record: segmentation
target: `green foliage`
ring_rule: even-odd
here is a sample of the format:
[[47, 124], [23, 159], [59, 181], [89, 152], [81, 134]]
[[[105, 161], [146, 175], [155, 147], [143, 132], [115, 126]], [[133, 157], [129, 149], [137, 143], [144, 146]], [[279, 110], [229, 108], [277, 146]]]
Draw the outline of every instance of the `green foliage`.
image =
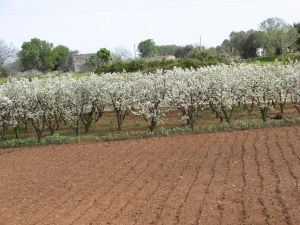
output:
[[264, 32], [264, 47], [268, 52], [270, 54], [280, 55], [287, 52], [289, 50], [287, 49], [293, 50], [296, 46], [296, 42], [299, 36], [296, 28], [284, 22], [282, 19], [278, 18], [268, 18], [260, 24], [260, 30]]
[[154, 41], [152, 40], [154, 39], [148, 39], [144, 41], [143, 41], [138, 44], [138, 48], [139, 54], [141, 58], [153, 57], [155, 54], [156, 46]]
[[123, 70], [127, 71], [128, 69], [128, 65], [123, 61], [119, 60], [114, 62], [113, 63], [104, 65], [98, 68], [97, 71], [99, 73], [105, 72], [103, 73], [105, 73], [109, 71], [112, 73], [122, 72]]
[[219, 53], [222, 55], [229, 57], [238, 57], [248, 59], [246, 58], [256, 57], [256, 49], [263, 46], [263, 41], [264, 39], [263, 32], [251, 30], [247, 31], [233, 32], [230, 34], [230, 38], [223, 41], [222, 45], [217, 48]]
[[35, 69], [41, 71], [48, 71], [53, 69], [54, 67], [54, 61], [52, 55], [52, 49], [53, 45], [52, 44], [45, 41], [43, 41], [37, 38], [33, 38], [28, 42], [24, 42], [22, 45], [22, 49], [19, 53], [20, 62], [23, 70], [30, 70]]
[[104, 73], [121, 72], [125, 71], [130, 72], [142, 71], [140, 72], [147, 73], [154, 72], [159, 69], [166, 70], [170, 70], [175, 67], [188, 68], [197, 68], [210, 65], [214, 65], [219, 63], [223, 63], [228, 64], [228, 60], [224, 57], [218, 54], [217, 50], [213, 48], [200, 50], [192, 48], [192, 46], [186, 46], [186, 51], [190, 53], [185, 56], [187, 57], [180, 58], [176, 60], [164, 60], [166, 59], [158, 60], [160, 59], [155, 60], [137, 59], [138, 60], [122, 61], [118, 60], [107, 64], [98, 66], [95, 72], [99, 74]]
[[102, 49], [98, 50], [96, 54], [91, 56], [86, 62], [85, 65], [86, 66], [88, 70], [94, 70], [98, 67], [103, 66], [111, 61], [112, 57], [112, 56], [111, 52], [108, 49], [104, 48], [100, 48]]
[[112, 58], [111, 53], [108, 49], [104, 48], [101, 48], [98, 52], [97, 50], [96, 56], [100, 61], [102, 63], [108, 63], [111, 59]]
[[155, 54], [159, 56], [175, 55], [176, 51], [178, 47], [179, 46], [173, 45], [162, 45], [160, 46], [156, 46]]
[[141, 58], [147, 58], [157, 56], [165, 56], [172, 55], [176, 57], [177, 58], [187, 57], [189, 52], [195, 48], [191, 45], [188, 45], [183, 47], [175, 45], [156, 45], [153, 39], [148, 39], [139, 43], [138, 48], [139, 54]]
[[62, 45], [59, 45], [53, 49], [52, 52], [53, 64], [54, 62], [53, 70], [57, 70], [64, 71], [64, 72], [69, 71], [69, 62], [71, 57], [69, 48], [66, 47]]
[[258, 31], [254, 31], [249, 34], [244, 43], [242, 56], [246, 59], [248, 58], [252, 58], [256, 57], [256, 50], [259, 48], [263, 47], [264, 40], [264, 36], [263, 32]]
[[259, 48], [263, 48], [266, 52], [268, 56], [275, 55], [279, 55], [296, 50], [298, 44], [298, 51], [300, 48], [300, 25], [294, 24], [294, 26], [289, 25], [279, 18], [268, 18], [260, 24], [259, 30], [252, 30], [236, 32], [232, 32], [229, 37], [229, 39], [225, 39], [222, 44], [223, 45], [217, 47], [219, 53], [227, 57], [234, 58], [241, 58], [245, 59], [252, 58], [256, 57], [256, 50]]
[[296, 39], [297, 50], [300, 51], [300, 23], [295, 23], [294, 26], [294, 27], [297, 31], [298, 35], [297, 41]]
[[147, 62], [143, 60], [132, 60], [128, 62], [127, 61], [126, 66], [124, 70], [126, 70], [128, 72], [142, 71], [144, 69], [145, 65]]
[[191, 45], [187, 45], [183, 47], [178, 46], [180, 47], [177, 47], [176, 51], [175, 52], [175, 57], [178, 58], [182, 58], [187, 57], [191, 50], [195, 48]]
[[178, 59], [178, 67], [185, 68], [196, 68], [203, 67], [204, 65], [203, 61], [197, 60], [199, 59], [191, 58], [180, 58], [182, 59]]
[[291, 62], [300, 61], [300, 54], [298, 53], [286, 53], [288, 54], [283, 54], [279, 56], [274, 55], [261, 57], [259, 58], [252, 58], [247, 60], [248, 63], [260, 63], [264, 64], [277, 63], [287, 63]]
[[145, 69], [147, 62], [141, 59], [137, 60], [123, 61], [116, 61], [108, 64], [102, 65], [97, 68], [95, 72], [99, 74], [104, 73], [117, 72], [121, 72], [125, 71], [129, 72], [142, 71]]
[[[198, 49], [194, 49], [189, 52], [188, 57], [188, 58], [192, 59], [196, 59], [202, 63], [202, 65], [214, 65], [220, 63], [228, 63], [225, 57], [222, 56], [218, 54], [215, 50], [216, 49], [210, 48], [212, 49], [204, 49], [202, 50]], [[195, 67], [200, 67], [198, 66], [197, 66]]]
[[234, 52], [232, 53], [235, 55], [242, 56], [243, 54], [244, 47], [246, 40], [248, 36], [251, 31], [245, 32], [246, 31], [242, 31], [238, 32], [232, 32], [230, 35], [230, 43], [233, 48]]
[[[7, 78], [9, 75], [6, 69], [4, 68], [0, 68], [0, 78]], [[1, 85], [1, 81], [0, 83]]]
[[55, 135], [43, 137], [39, 143], [38, 139], [35, 137], [23, 139], [13, 139], [4, 141], [0, 141], [0, 148], [6, 148], [27, 147], [44, 145], [53, 144], [72, 143], [82, 141], [96, 141], [100, 139], [101, 138], [91, 135], [83, 135], [79, 137], [75, 136], [64, 136], [56, 134]]
[[72, 136], [67, 136], [55, 135], [49, 136], [42, 138], [41, 142], [38, 142], [37, 138], [17, 139], [8, 140], [4, 141], [0, 141], [0, 148], [6, 148], [6, 150], [0, 150], [3, 152], [7, 152], [12, 151], [8, 148], [22, 147], [26, 147], [42, 145], [53, 144], [72, 143], [76, 142], [99, 141], [108, 141], [121, 140], [133, 138], [143, 138], [159, 136], [166, 136], [182, 134], [193, 133], [207, 133], [221, 131], [249, 130], [254, 129], [277, 127], [300, 125], [300, 117], [296, 117], [292, 118], [287, 118], [280, 120], [276, 120], [265, 122], [255, 120], [245, 121], [237, 121], [230, 124], [209, 124], [201, 127], [197, 127], [192, 130], [189, 126], [182, 127], [166, 128], [162, 127], [157, 131], [152, 132], [146, 131], [135, 131], [112, 133], [102, 136], [84, 135], [80, 137]]
[[199, 53], [199, 55], [195, 54], [191, 55], [191, 57], [187, 58], [182, 58], [175, 60], [159, 60], [147, 61], [142, 59], [126, 61], [117, 61], [113, 62], [100, 66], [94, 71], [98, 74], [104, 73], [121, 72], [125, 71], [128, 72], [133, 72], [140, 71], [146, 73], [154, 72], [159, 69], [166, 70], [170, 70], [175, 67], [188, 68], [199, 68], [205, 66], [211, 65], [215, 65], [219, 63], [223, 63], [227, 64], [229, 63], [224, 57], [218, 56], [213, 56], [206, 52], [202, 53]]
[[43, 40], [37, 38], [33, 38], [28, 42], [24, 42], [22, 46], [22, 50], [18, 53], [21, 67], [23, 71], [32, 70], [36, 70], [44, 72], [49, 71], [59, 70], [65, 72], [70, 70], [72, 54], [67, 46], [59, 45], [53, 48], [53, 44]]

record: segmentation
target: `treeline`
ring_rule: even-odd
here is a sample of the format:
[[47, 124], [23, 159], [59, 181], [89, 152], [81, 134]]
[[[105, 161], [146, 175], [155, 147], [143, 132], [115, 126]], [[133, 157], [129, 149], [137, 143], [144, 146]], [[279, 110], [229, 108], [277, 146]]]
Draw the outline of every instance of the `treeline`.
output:
[[244, 59], [253, 58], [257, 56], [257, 49], [260, 49], [263, 56], [269, 56], [267, 57], [277, 56], [288, 53], [295, 52], [300, 50], [300, 23], [296, 23], [293, 25], [288, 24], [283, 20], [279, 18], [270, 18], [260, 23], [258, 30], [249, 30], [247, 31], [233, 32], [229, 35], [229, 39], [225, 39], [221, 45], [217, 47], [217, 51], [221, 54], [227, 57]]
[[[291, 60], [300, 60], [299, 54], [294, 54], [300, 50], [300, 23], [296, 23], [292, 26], [279, 18], [269, 18], [262, 22], [259, 26], [257, 30], [252, 30], [236, 32], [234, 31], [230, 34], [228, 39], [225, 39], [221, 45], [207, 49], [200, 46], [186, 45], [187, 46], [165, 45], [157, 45], [153, 39], [148, 39], [139, 43], [138, 47], [139, 57], [142, 59], [128, 61], [120, 60], [110, 61], [104, 64], [95, 65], [94, 69], [97, 73], [110, 72], [121, 72], [125, 70], [131, 72], [137, 71], [152, 72], [158, 69], [171, 69], [175, 67], [190, 68], [198, 68], [203, 66], [212, 65], [234, 61], [252, 60], [258, 58], [263, 61], [273, 61], [278, 60], [284, 62]], [[176, 56], [176, 60], [159, 60], [159, 57], [168, 56], [170, 55]], [[157, 60], [147, 61], [148, 58], [155, 58], [156, 56]]]
[[22, 48], [20, 52], [18, 52], [18, 56], [21, 69], [25, 71], [28, 70], [36, 70], [44, 72], [49, 71], [59, 70], [64, 71], [69, 71], [72, 63], [72, 53], [67, 46], [59, 45], [54, 47], [53, 44], [46, 41], [34, 38], [29, 41], [22, 44]]
[[155, 44], [154, 40], [150, 39], [141, 42], [138, 46], [139, 58], [134, 59], [123, 57], [125, 55], [120, 52], [112, 52], [105, 48], [102, 48], [95, 54], [86, 60], [85, 67], [86, 71], [92, 71], [97, 73], [101, 73], [124, 72], [122, 71], [133, 72], [140, 71], [146, 73], [153, 72], [158, 69], [167, 70], [175, 68], [173, 67], [190, 68], [198, 68], [204, 66], [215, 65], [219, 63], [223, 63], [225, 64], [229, 63], [229, 59], [217, 52], [215, 48], [206, 49], [203, 47], [201, 48], [190, 45], [185, 46], [167, 45], [162, 45], [160, 46]]
[[[136, 71], [151, 72], [157, 69], [171, 69], [175, 67], [190, 68], [194, 68], [221, 63], [227, 63], [233, 61], [240, 61], [252, 59], [258, 56], [262, 59], [269, 60], [293, 58], [293, 54], [300, 51], [300, 23], [296, 23], [292, 25], [279, 18], [269, 18], [262, 22], [256, 30], [240, 31], [239, 32], [233, 31], [223, 42], [220, 46], [209, 48], [208, 49], [201, 46], [185, 45], [187, 46], [167, 45], [157, 45], [152, 38], [140, 42], [137, 47], [138, 57], [133, 57], [126, 48], [118, 48], [113, 51], [103, 48], [86, 60], [84, 67], [85, 71], [91, 71], [99, 73], [112, 72], [120, 72], [124, 71], [132, 72]], [[78, 51], [71, 51], [68, 47], [61, 45], [55, 46], [51, 43], [37, 38], [34, 38], [29, 41], [23, 43], [21, 50], [17, 53], [16, 49], [0, 40], [0, 76], [5, 76], [10, 71], [9, 68], [19, 71], [36, 70], [43, 72], [58, 70], [66, 72], [73, 70], [73, 56], [79, 53]], [[167, 56], [172, 56], [175, 58], [169, 61]]]
[[221, 63], [226, 64], [230, 63], [228, 59], [222, 56], [206, 51], [200, 51], [199, 49], [195, 49], [185, 57], [176, 58], [172, 59], [164, 58], [151, 60], [147, 60], [147, 58], [142, 58], [134, 60], [128, 60], [126, 61], [122, 60], [112, 61], [108, 63], [104, 64], [100, 64], [100, 65], [96, 67], [95, 72], [99, 74], [103, 73], [124, 72], [122, 71], [133, 72], [140, 71], [146, 73], [154, 72], [159, 69], [166, 70], [170, 70], [175, 67], [186, 68], [192, 68], [196, 69], [204, 66], [215, 65]]
[[[209, 53], [214, 52], [214, 55], [220, 55], [229, 58], [236, 58], [245, 59], [257, 57], [257, 51], [259, 48], [263, 51], [261, 55], [268, 56], [276, 56], [292, 52], [300, 51], [300, 23], [296, 23], [293, 25], [287, 23], [283, 20], [279, 18], [270, 18], [263, 21], [256, 30], [240, 31], [238, 32], [234, 31], [230, 34], [228, 39], [225, 39], [221, 45], [214, 48], [206, 49], [200, 48], [205, 52]], [[195, 47], [191, 45], [184, 46], [168, 45], [164, 45], [160, 46], [155, 44], [154, 40], [149, 39], [139, 43], [138, 48], [139, 54], [141, 58], [144, 58], [158, 56], [173, 55], [177, 58], [188, 57]]]
[[33, 38], [29, 41], [23, 43], [20, 51], [18, 53], [15, 48], [10, 45], [5, 44], [3, 41], [0, 41], [0, 76], [7, 76], [14, 73], [19, 72], [31, 70], [36, 70], [42, 72], [57, 71], [57, 70], [65, 72], [72, 70], [72, 66], [73, 64], [72, 59], [74, 54], [78, 53], [78, 51], [72, 51], [67, 47], [63, 45], [54, 46], [52, 43], [37, 38]]

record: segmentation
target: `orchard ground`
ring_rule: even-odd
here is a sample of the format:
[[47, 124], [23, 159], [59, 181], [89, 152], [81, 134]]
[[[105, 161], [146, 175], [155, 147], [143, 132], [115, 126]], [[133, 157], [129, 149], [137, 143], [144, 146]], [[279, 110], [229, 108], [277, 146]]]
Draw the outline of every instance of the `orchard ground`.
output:
[[[121, 132], [118, 129], [116, 114], [111, 110], [105, 110], [101, 118], [91, 126], [89, 134], [95, 137], [105, 137], [111, 135], [115, 135], [121, 137], [128, 132], [144, 132], [149, 130], [145, 121], [140, 117], [129, 112], [124, 121]], [[259, 110], [255, 107], [251, 113], [249, 113], [242, 107], [236, 107], [233, 112], [232, 121], [233, 123], [238, 122], [251, 123], [253, 124], [258, 123], [262, 123]], [[166, 116], [160, 125], [159, 123], [156, 130], [160, 130], [162, 128], [170, 129], [177, 128], [182, 128], [186, 127], [186, 121], [182, 120], [182, 111], [171, 111], [166, 113]], [[195, 125], [195, 129], [200, 129], [212, 125], [217, 127], [228, 124], [225, 122], [221, 123], [219, 119], [212, 113], [210, 109], [206, 109], [199, 112], [199, 117]], [[283, 116], [283, 118], [289, 119], [298, 118], [300, 113], [295, 109], [291, 103], [286, 103], [285, 110]], [[74, 137], [74, 131], [71, 130], [69, 126], [61, 122], [58, 130], [54, 132], [57, 135]], [[24, 129], [20, 128], [19, 131], [19, 138], [24, 139], [35, 136], [35, 132], [30, 123], [27, 132], [24, 132]], [[280, 113], [279, 106], [274, 109], [269, 111], [269, 122], [275, 121], [274, 118]], [[11, 128], [8, 133], [8, 140], [13, 139], [15, 136], [14, 130]], [[80, 134], [85, 136], [83, 124], [81, 125]], [[43, 136], [49, 136], [51, 132], [45, 131]]]
[[124, 225], [169, 224], [204, 224], [208, 225], [223, 224], [289, 224], [300, 225], [300, 126], [243, 131], [165, 137], [109, 142], [102, 142], [43, 146], [34, 148], [20, 148], [8, 153], [3, 151], [0, 157], [0, 225], [57, 224], [120, 224]]

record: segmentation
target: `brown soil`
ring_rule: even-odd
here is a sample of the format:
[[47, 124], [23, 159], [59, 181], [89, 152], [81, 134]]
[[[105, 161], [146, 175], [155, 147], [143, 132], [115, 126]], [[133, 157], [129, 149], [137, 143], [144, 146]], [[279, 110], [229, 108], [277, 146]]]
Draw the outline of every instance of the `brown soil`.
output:
[[279, 224], [296, 225], [300, 224], [300, 127], [292, 127], [236, 132], [178, 136], [122, 141], [45, 146], [37, 148], [25, 148], [8, 153], [4, 151], [0, 156], [0, 224], [4, 225], [83, 224], [92, 225], [101, 224], [136, 225], [156, 224], [209, 225], [226, 224], [230, 225], [239, 224], [268, 224], [272, 225]]

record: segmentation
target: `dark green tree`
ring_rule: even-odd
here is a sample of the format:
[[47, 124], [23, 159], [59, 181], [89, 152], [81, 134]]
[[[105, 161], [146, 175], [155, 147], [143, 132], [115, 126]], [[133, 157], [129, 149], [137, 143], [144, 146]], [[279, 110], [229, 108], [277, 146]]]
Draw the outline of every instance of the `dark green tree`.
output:
[[160, 46], [156, 46], [155, 54], [159, 56], [164, 56], [171, 55], [175, 56], [175, 53], [178, 47], [179, 46], [173, 45], [162, 45]]
[[187, 57], [189, 53], [193, 48], [193, 46], [191, 45], [187, 45], [183, 47], [177, 47], [176, 51], [175, 52], [175, 57], [178, 58], [182, 58]]
[[109, 50], [105, 48], [101, 48], [98, 52], [97, 50], [96, 56], [99, 60], [101, 64], [105, 64], [109, 62], [112, 58], [111, 52]]
[[243, 49], [243, 58], [247, 59], [248, 58], [252, 58], [256, 57], [256, 52], [258, 48], [263, 47], [264, 39], [264, 33], [260, 31], [252, 31], [254, 32], [250, 33], [245, 41]]
[[297, 31], [298, 35], [298, 39], [296, 40], [297, 50], [300, 51], [300, 23], [296, 23], [295, 22], [294, 27]]
[[254, 32], [253, 30], [248, 30], [250, 31], [231, 32], [230, 36], [229, 34], [229, 39], [225, 39], [222, 44], [222, 45], [217, 47], [218, 52], [223, 55], [227, 57], [236, 58], [236, 57], [241, 58], [243, 58], [245, 50], [245, 45], [246, 41], [250, 34]]
[[70, 68], [69, 67], [70, 61], [72, 56], [71, 55], [69, 48], [66, 48], [68, 47], [61, 45], [57, 45], [52, 51], [52, 55], [54, 66], [53, 65], [53, 70], [69, 71]]
[[94, 70], [98, 67], [99, 67], [108, 63], [112, 60], [112, 56], [111, 52], [107, 49], [106, 48], [102, 48], [94, 55], [93, 55], [86, 61], [85, 66], [86, 66], [88, 70]]
[[225, 39], [221, 45], [216, 47], [217, 50], [219, 54], [229, 58], [231, 58], [235, 56], [235, 52], [234, 48], [231, 43], [230, 40], [226, 39]]
[[23, 70], [28, 70], [35, 69], [41, 71], [48, 71], [53, 69], [54, 65], [54, 61], [52, 55], [52, 49], [53, 45], [52, 44], [45, 41], [37, 38], [33, 38], [28, 42], [24, 42], [22, 45], [22, 50], [18, 53], [20, 60], [21, 66]]
[[148, 39], [144, 41], [143, 41], [138, 44], [138, 49], [140, 57], [145, 58], [149, 57], [153, 57], [155, 53], [156, 48], [155, 41], [154, 43], [153, 39]]
[[210, 48], [208, 49], [202, 48], [202, 50], [198, 49], [195, 48], [189, 52], [188, 57], [190, 59], [194, 59], [198, 61], [201, 65], [212, 65], [220, 63], [227, 63], [227, 61], [224, 57], [219, 54], [215, 48]]
[[245, 42], [248, 36], [248, 32], [242, 31], [238, 32], [232, 32], [230, 35], [230, 42], [233, 47], [235, 55], [242, 56], [243, 54]]
[[264, 48], [269, 52], [267, 53], [272, 54], [279, 55], [285, 53], [289, 50], [292, 50], [296, 48], [296, 42], [298, 38], [298, 34], [296, 28], [288, 24], [283, 20], [279, 18], [269, 18], [265, 20], [260, 24], [260, 30], [264, 32], [265, 36], [264, 39]]

